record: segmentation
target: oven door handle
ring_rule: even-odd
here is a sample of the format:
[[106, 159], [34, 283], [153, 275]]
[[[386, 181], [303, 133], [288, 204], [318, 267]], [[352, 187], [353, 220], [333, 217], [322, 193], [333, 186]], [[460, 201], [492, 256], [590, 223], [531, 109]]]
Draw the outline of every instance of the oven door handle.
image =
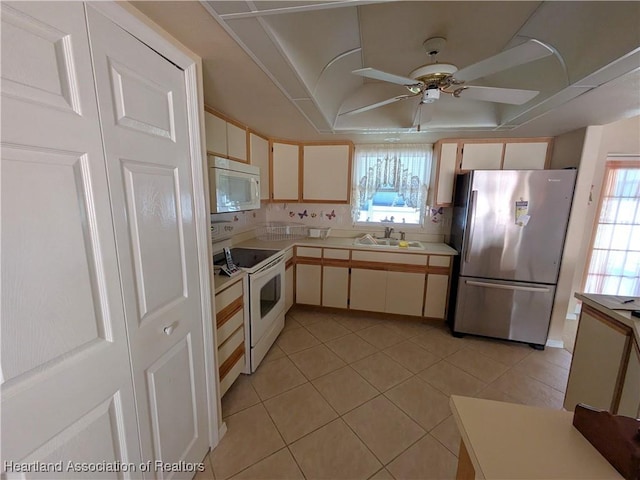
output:
[[251, 276], [255, 281], [261, 278], [269, 275], [279, 267], [284, 264], [284, 254], [276, 259], [265, 265], [262, 269], [255, 273], [251, 274]]

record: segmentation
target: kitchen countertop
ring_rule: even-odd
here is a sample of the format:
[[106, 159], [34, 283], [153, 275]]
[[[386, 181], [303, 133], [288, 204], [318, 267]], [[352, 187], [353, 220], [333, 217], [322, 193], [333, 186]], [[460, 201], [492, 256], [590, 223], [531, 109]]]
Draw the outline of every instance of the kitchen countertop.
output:
[[[384, 248], [353, 245], [355, 238], [339, 237], [330, 237], [326, 239], [305, 238], [289, 240], [269, 241], [260, 240], [256, 238], [250, 239], [233, 245], [233, 248], [253, 248], [282, 251], [297, 246], [322, 247], [335, 248], [346, 248], [360, 250], [401, 253], [440, 255], [454, 256], [458, 254], [453, 248], [443, 243], [434, 243], [420, 242], [425, 246], [424, 250], [401, 248]], [[222, 291], [240, 278], [246, 276], [245, 271], [238, 277], [231, 278], [223, 275], [220, 275], [216, 272], [214, 276], [214, 290], [216, 294]]]
[[476, 474], [476, 478], [497, 479], [605, 479], [623, 478], [572, 424], [573, 412], [558, 410], [452, 395], [450, 399], [450, 407]]
[[241, 248], [258, 248], [265, 249], [284, 250], [296, 246], [324, 247], [333, 248], [346, 248], [360, 250], [387, 252], [419, 254], [445, 255], [452, 256], [458, 255], [456, 250], [449, 246], [443, 243], [434, 243], [420, 242], [425, 246], [425, 250], [395, 247], [391, 248], [355, 245], [353, 243], [356, 238], [340, 237], [330, 237], [326, 239], [305, 238], [292, 240], [266, 241], [260, 240], [256, 238], [248, 240], [233, 246]]
[[247, 275], [247, 273], [243, 271], [237, 275], [233, 277], [229, 277], [225, 275], [220, 275], [217, 270], [214, 276], [214, 293], [218, 294], [238, 281], [242, 281]]
[[[619, 296], [581, 293], [576, 293], [575, 296], [585, 304], [590, 306], [596, 310], [620, 322], [629, 327], [633, 330], [636, 341], [640, 343], [640, 318], [632, 317], [630, 310], [622, 310], [614, 308], [617, 305], [624, 306], [620, 303]], [[630, 305], [623, 305], [627, 307], [640, 310], [640, 297], [635, 297], [634, 303]]]

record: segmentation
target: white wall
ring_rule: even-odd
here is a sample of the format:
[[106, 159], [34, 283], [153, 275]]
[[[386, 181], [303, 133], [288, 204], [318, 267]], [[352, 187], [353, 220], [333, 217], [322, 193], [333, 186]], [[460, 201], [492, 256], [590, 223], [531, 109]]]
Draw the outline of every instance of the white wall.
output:
[[592, 126], [559, 136], [555, 140], [551, 168], [563, 168], [569, 166], [579, 166], [573, 205], [568, 228], [567, 235], [549, 333], [549, 345], [559, 345], [562, 341], [564, 325], [567, 314], [575, 312], [576, 302], [574, 294], [582, 291], [584, 272], [587, 267], [590, 244], [597, 213], [598, 201], [603, 181], [606, 161], [609, 155], [621, 154], [626, 155], [633, 154], [640, 155], [640, 117], [634, 117], [603, 126]]

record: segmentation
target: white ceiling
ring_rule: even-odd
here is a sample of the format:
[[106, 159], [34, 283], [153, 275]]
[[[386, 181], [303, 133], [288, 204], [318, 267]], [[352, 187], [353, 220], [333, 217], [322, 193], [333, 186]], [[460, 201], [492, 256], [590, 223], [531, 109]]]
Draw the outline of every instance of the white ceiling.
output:
[[[352, 0], [318, 1], [288, 1], [132, 2], [135, 6], [203, 59], [205, 103], [268, 136], [304, 141], [350, 139], [358, 143], [381, 141], [390, 137], [406, 142], [430, 142], [442, 137], [515, 136], [553, 136], [588, 125], [599, 125], [640, 114], [640, 2], [533, 2], [517, 1], [509, 2], [455, 1], [369, 2]], [[416, 67], [431, 62], [421, 45], [426, 38], [442, 35], [448, 39], [437, 60], [465, 67], [534, 37], [555, 49], [556, 54], [470, 83], [479, 85], [538, 90], [541, 94], [520, 107], [444, 96], [435, 104], [433, 120], [416, 133], [412, 123], [417, 97], [355, 115], [342, 116], [338, 113], [408, 92], [404, 87], [363, 79], [350, 71], [367, 66], [406, 77]]]

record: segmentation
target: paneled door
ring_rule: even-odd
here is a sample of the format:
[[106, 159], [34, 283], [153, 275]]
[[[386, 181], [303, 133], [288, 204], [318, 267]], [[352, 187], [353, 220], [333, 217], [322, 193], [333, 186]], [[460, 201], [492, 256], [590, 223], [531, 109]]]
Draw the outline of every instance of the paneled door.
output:
[[[76, 462], [137, 464], [141, 461], [133, 388], [104, 159], [83, 4], [78, 2], [1, 2], [2, 105], [1, 162], [1, 241], [2, 321], [1, 350], [2, 468], [9, 478], [31, 478], [36, 474], [15, 472], [17, 463], [64, 461], [59, 470], [40, 474], [42, 478], [72, 478]], [[78, 473], [75, 477], [85, 477], [89, 474]]]
[[[208, 438], [201, 297], [199, 277], [186, 103], [185, 75], [183, 71], [88, 6], [88, 21], [106, 158], [127, 327], [130, 345], [143, 460], [168, 463], [201, 461], [208, 449]], [[193, 472], [171, 473], [154, 472], [158, 478], [192, 478]]]

